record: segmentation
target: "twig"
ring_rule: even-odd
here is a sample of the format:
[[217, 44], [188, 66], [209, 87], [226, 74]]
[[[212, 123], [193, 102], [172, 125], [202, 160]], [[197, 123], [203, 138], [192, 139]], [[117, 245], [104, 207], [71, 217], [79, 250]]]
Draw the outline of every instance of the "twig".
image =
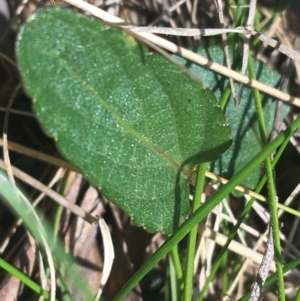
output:
[[256, 280], [252, 288], [250, 296], [248, 300], [249, 301], [257, 301], [261, 293], [262, 288], [265, 281], [269, 272], [273, 260], [274, 254], [274, 248], [272, 232], [272, 227], [270, 227], [269, 232], [268, 239], [266, 247], [266, 250], [261, 263]]
[[[246, 33], [244, 36], [243, 50], [242, 63], [241, 74], [245, 75], [246, 73], [247, 68], [248, 64], [249, 52], [250, 43], [251, 35], [250, 33]], [[255, 15], [256, 3], [258, 1], [254, 0], [252, 0], [250, 1], [248, 17], [246, 24], [247, 27], [253, 27], [254, 19]], [[240, 89], [238, 98], [239, 102], [242, 97], [243, 89], [244, 89], [244, 85], [240, 85]]]
[[251, 26], [239, 27], [231, 29], [224, 29], [206, 28], [208, 29], [200, 28], [176, 28], [154, 27], [139, 27], [124, 25], [123, 28], [131, 31], [132, 32], [139, 32], [160, 34], [169, 35], [192, 36], [210, 36], [217, 35], [225, 33], [238, 33], [246, 35], [250, 35], [254, 36], [258, 38], [263, 42], [289, 57], [295, 60], [300, 61], [300, 53], [277, 41], [257, 31]]
[[[14, 167], [11, 167], [14, 176], [20, 179], [24, 182], [32, 186], [48, 195], [48, 196], [61, 205], [72, 212], [76, 215], [82, 218], [91, 224], [95, 223], [99, 220], [98, 219], [84, 210], [78, 206], [68, 201], [62, 196], [56, 192], [52, 190], [47, 186], [43, 184], [34, 178]], [[0, 168], [1, 168], [5, 169], [5, 165], [3, 161], [1, 159], [0, 162]]]
[[[248, 58], [250, 39], [251, 35], [250, 33], [246, 33], [244, 37], [243, 56], [242, 65], [241, 74], [246, 74], [247, 67], [248, 63]], [[256, 4], [256, 0], [251, 0], [250, 3], [248, 17], [246, 24], [247, 27], [252, 27], [253, 25], [255, 14]]]
[[[24, 146], [10, 141], [8, 141], [7, 148], [8, 150], [16, 152], [30, 157], [55, 166], [60, 167], [77, 172], [81, 171], [76, 167], [70, 163], [62, 159], [54, 157], [50, 155], [44, 153]], [[0, 137], [0, 147], [4, 147], [4, 142]]]
[[7, 109], [5, 113], [3, 129], [3, 155], [5, 166], [6, 172], [7, 170], [8, 177], [15, 190], [16, 188], [15, 181], [12, 173], [11, 166], [8, 149], [8, 141], [7, 136], [8, 128], [8, 124], [10, 113], [11, 108], [14, 100], [18, 92], [21, 87], [21, 81], [16, 87], [13, 92], [8, 102]]
[[[226, 33], [222, 33], [222, 40], [224, 51], [226, 62], [226, 64], [229, 69], [231, 69], [231, 62], [229, 52], [229, 48], [227, 42], [227, 38]], [[220, 0], [215, 0], [216, 2], [217, 7], [218, 11], [219, 21], [222, 28], [223, 29], [225, 28], [224, 19], [223, 8], [222, 1]], [[239, 103], [239, 99], [236, 96], [235, 88], [234, 86], [234, 82], [231, 77], [229, 79], [231, 90], [232, 96], [235, 100], [236, 105], [237, 104]]]
[[[141, 41], [147, 40], [156, 45], [169, 51], [180, 55], [186, 59], [208, 68], [213, 71], [230, 78], [240, 83], [245, 84], [253, 88], [255, 88], [272, 96], [300, 107], [300, 99], [292, 96], [260, 82], [252, 79], [239, 73], [229, 69], [224, 66], [211, 61], [195, 53], [166, 40], [160, 37], [147, 32], [135, 32], [135, 37]], [[125, 21], [106, 12], [82, 0], [63, 0], [66, 2], [77, 7], [109, 24], [109, 25], [122, 28], [122, 24], [128, 26]], [[246, 29], [242, 28], [233, 29], [234, 32], [246, 33], [248, 32], [257, 33], [250, 28]], [[300, 61], [300, 54], [288, 48], [293, 52], [293, 55], [298, 54], [298, 58]], [[198, 33], [199, 36], [199, 29], [196, 29]], [[184, 29], [185, 31], [190, 29]], [[267, 37], [271, 41], [273, 40]], [[231, 33], [232, 29], [230, 29]]]
[[190, 36], [211, 36], [223, 34], [228, 33], [235, 33], [244, 34], [248, 32], [245, 28], [246, 27], [239, 27], [231, 29], [221, 28], [179, 28], [157, 27], [141, 27], [129, 25], [122, 25], [122, 28], [126, 29], [132, 32], [137, 32], [157, 34], [167, 35]]
[[114, 248], [110, 232], [108, 227], [104, 219], [100, 218], [98, 223], [99, 225], [103, 241], [104, 251], [104, 264], [103, 269], [102, 276], [99, 289], [95, 298], [94, 297], [94, 301], [96, 301], [100, 300], [101, 294], [102, 296], [103, 289], [106, 283], [111, 272], [112, 266], [114, 259], [115, 255], [114, 252]]
[[[236, 253], [237, 254], [250, 259], [254, 262], [258, 264], [259, 264], [264, 261], [263, 260], [263, 255], [258, 253], [251, 248], [245, 246], [238, 242], [234, 240], [233, 239], [228, 248], [228, 250], [230, 250]], [[206, 226], [205, 230], [202, 235], [211, 239], [221, 246], [225, 245], [228, 239], [228, 237], [211, 229], [207, 227]], [[275, 271], [276, 269], [274, 261], [272, 259], [270, 269], [271, 271]]]

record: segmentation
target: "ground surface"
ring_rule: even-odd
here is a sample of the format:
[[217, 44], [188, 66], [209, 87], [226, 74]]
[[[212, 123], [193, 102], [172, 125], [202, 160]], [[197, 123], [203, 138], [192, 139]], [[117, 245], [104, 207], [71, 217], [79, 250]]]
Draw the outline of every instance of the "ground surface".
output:
[[[65, 196], [71, 202], [76, 203], [94, 215], [103, 216], [110, 228], [115, 249], [116, 257], [111, 276], [105, 288], [104, 297], [110, 301], [130, 277], [166, 238], [163, 234], [152, 235], [133, 225], [130, 219], [126, 216], [113, 204], [108, 201], [79, 174], [75, 169], [69, 173]], [[8, 140], [15, 143], [9, 152], [11, 164], [17, 167], [47, 185], [52, 181], [52, 188], [59, 192], [65, 169], [37, 160], [37, 153], [20, 148], [23, 146], [56, 158], [63, 159], [56, 150], [54, 142], [45, 135], [31, 111], [31, 101], [20, 88], [14, 98], [13, 109], [9, 117]], [[217, 9], [212, 1], [158, 1], [154, 0], [138, 1], [129, 0], [119, 1], [106, 1], [96, 0], [93, 4], [136, 25], [183, 27], [219, 27]], [[0, 0], [0, 9], [3, 17], [0, 21], [0, 106], [0, 123], [3, 124], [6, 108], [20, 80], [20, 76], [15, 63], [14, 49], [17, 32], [28, 17], [36, 9], [52, 5], [47, 1], [9, 1], [8, 11], [5, 8], [6, 0]], [[102, 240], [96, 226], [92, 226], [75, 217], [66, 211], [61, 211], [58, 226], [58, 233], [65, 245], [65, 249], [76, 257], [82, 269], [82, 277], [93, 293], [97, 291], [102, 276], [103, 260], [103, 247]], [[40, 277], [38, 258], [38, 248], [28, 236], [4, 202], [0, 206], [0, 256], [37, 281]], [[277, 188], [279, 199], [284, 201], [300, 181], [300, 160], [297, 140], [293, 140], [294, 144], [289, 146], [277, 168]], [[166, 271], [167, 261], [163, 261], [127, 297], [127, 301], [164, 300], [164, 287], [167, 276]], [[299, 1], [295, 1], [289, 9], [284, 11], [279, 26], [281, 31], [275, 26], [270, 25], [269, 34], [282, 41], [291, 42], [296, 51], [299, 46]], [[0, 300], [37, 300], [37, 297], [16, 278], [1, 269], [0, 274]], [[282, 56], [268, 48], [261, 51], [261, 55], [286, 76], [286, 84], [294, 95], [299, 96], [299, 83], [296, 73], [289, 68], [289, 62]], [[207, 265], [203, 260], [214, 261], [214, 251], [219, 249], [208, 240], [199, 245], [195, 278], [195, 296], [201, 285], [201, 278]], [[232, 292], [231, 300], [237, 300], [252, 284], [257, 266], [252, 264], [247, 270], [248, 278], [244, 276], [239, 279], [239, 286]], [[38, 206], [48, 220], [53, 221], [57, 208], [50, 198], [43, 196]], [[218, 275], [213, 284], [206, 300], [221, 300], [222, 275]], [[209, 42], [192, 38], [170, 37], [172, 41], [182, 46], [189, 47], [197, 45], [206, 46]], [[299, 279], [296, 271], [287, 281], [286, 295], [289, 300], [293, 300]], [[263, 1], [259, 7], [266, 23], [276, 4], [271, 1]], [[249, 225], [261, 233], [266, 226], [255, 215], [250, 217]], [[237, 216], [242, 209], [243, 201], [232, 198], [229, 205]], [[23, 184], [24, 189], [31, 200], [37, 200], [41, 192]], [[287, 236], [291, 230], [293, 219], [283, 217], [283, 232]], [[275, 287], [271, 287], [262, 300], [276, 300]], [[225, 26], [230, 28], [231, 20], [230, 9], [225, 7]], [[217, 227], [215, 223], [218, 219], [213, 216], [208, 218], [208, 223], [212, 228]], [[251, 249], [257, 238], [247, 238], [248, 245]], [[182, 256], [186, 255], [185, 242], [180, 246]], [[213, 193], [213, 188], [208, 184], [207, 189], [208, 196]], [[56, 5], [69, 6], [62, 1], [55, 1]], [[299, 249], [299, 238], [292, 243]], [[62, 292], [58, 291], [58, 299], [62, 301]], [[228, 257], [233, 260], [235, 255], [231, 252]], [[228, 266], [228, 273], [232, 272], [232, 266]], [[294, 234], [299, 237], [299, 230]], [[293, 206], [297, 206], [297, 198]], [[297, 113], [296, 109], [290, 116]]]

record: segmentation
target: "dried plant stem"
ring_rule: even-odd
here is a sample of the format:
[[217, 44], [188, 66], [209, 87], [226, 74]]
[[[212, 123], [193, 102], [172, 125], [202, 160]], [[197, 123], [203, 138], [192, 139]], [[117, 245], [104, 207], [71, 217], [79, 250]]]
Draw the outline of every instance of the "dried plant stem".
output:
[[258, 272], [256, 280], [252, 288], [250, 296], [248, 300], [249, 301], [257, 301], [261, 293], [262, 288], [265, 281], [267, 277], [273, 260], [274, 254], [274, 247], [273, 240], [272, 227], [270, 227], [269, 232], [268, 239], [266, 247], [266, 250], [264, 255], [259, 269]]
[[[27, 174], [16, 168], [12, 166], [11, 168], [13, 175], [29, 185], [43, 192], [49, 196], [51, 198], [62, 206], [71, 211], [76, 215], [82, 218], [88, 222], [92, 224], [98, 222], [98, 219], [87, 212], [78, 206], [68, 201], [62, 196], [37, 180]], [[5, 169], [5, 165], [3, 161], [4, 160], [0, 160], [0, 168], [1, 168]]]
[[[186, 59], [210, 69], [211, 70], [230, 78], [240, 83], [244, 84], [287, 102], [300, 107], [300, 99], [292, 96], [260, 82], [256, 80], [251, 79], [248, 77], [232, 70], [224, 66], [211, 61], [193, 52], [179, 46], [160, 37], [147, 32], [131, 32], [135, 35], [135, 37], [143, 42], [150, 42], [166, 50], [180, 55]], [[77, 7], [94, 16], [102, 20], [110, 25], [122, 28], [123, 24], [128, 27], [128, 25], [125, 21], [102, 10], [82, 0], [63, 0], [66, 2]], [[300, 54], [297, 52], [285, 46], [278, 45], [278, 42], [263, 35], [250, 28], [240, 27], [242, 28], [230, 29], [230, 32], [249, 33], [256, 36], [262, 36], [263, 41], [268, 40], [273, 45], [277, 46], [282, 50], [291, 51], [291, 57], [297, 57], [300, 61]], [[209, 33], [213, 33], [216, 29], [212, 29]], [[185, 31], [188, 29], [179, 29], [179, 31]], [[131, 30], [124, 28], [129, 32]], [[199, 36], [199, 29], [197, 29]]]

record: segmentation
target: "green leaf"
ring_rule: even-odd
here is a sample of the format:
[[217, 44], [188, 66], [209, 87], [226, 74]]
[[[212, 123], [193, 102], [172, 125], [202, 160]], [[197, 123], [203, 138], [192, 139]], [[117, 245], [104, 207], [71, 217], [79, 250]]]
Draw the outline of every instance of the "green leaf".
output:
[[31, 17], [19, 35], [17, 54], [19, 65], [27, 93], [33, 98], [35, 112], [47, 134], [54, 138], [61, 153], [73, 163], [78, 166], [93, 185], [100, 188], [106, 197], [120, 206], [134, 221], [137, 225], [145, 227], [149, 232], [163, 231], [169, 234], [175, 230], [189, 211], [189, 178], [195, 165], [203, 162], [216, 160], [219, 155], [230, 146], [230, 130], [212, 92], [203, 88], [180, 69], [161, 57], [150, 53], [120, 30], [108, 28], [98, 21], [66, 9], [51, 9], [40, 10]]
[[[233, 142], [232, 146], [215, 162], [211, 163], [211, 170], [216, 173], [229, 179], [233, 176], [240, 170], [253, 158], [260, 152], [262, 148], [260, 138], [259, 129], [256, 116], [255, 107], [252, 90], [248, 87], [244, 86], [240, 105], [236, 106], [232, 96], [225, 107], [225, 117], [232, 130]], [[209, 70], [195, 64], [188, 64], [191, 70], [199, 76], [205, 86], [210, 88], [219, 100], [225, 89], [229, 84], [228, 79]], [[255, 67], [258, 80], [270, 86], [277, 87], [281, 77], [278, 72], [269, 69], [266, 64], [260, 61], [255, 61]], [[263, 94], [263, 110], [266, 123], [266, 128], [270, 136], [273, 126], [276, 109], [276, 103], [273, 98]], [[225, 65], [224, 51], [219, 47], [212, 47], [207, 50], [199, 49], [198, 53], [220, 64]], [[241, 184], [251, 189], [255, 189], [260, 176], [261, 168], [259, 165]], [[241, 85], [235, 83], [237, 94]], [[284, 106], [283, 111], [285, 115], [288, 110], [288, 106]], [[243, 194], [234, 190], [235, 196], [240, 196]], [[179, 58], [180, 62], [186, 63], [186, 60]]]

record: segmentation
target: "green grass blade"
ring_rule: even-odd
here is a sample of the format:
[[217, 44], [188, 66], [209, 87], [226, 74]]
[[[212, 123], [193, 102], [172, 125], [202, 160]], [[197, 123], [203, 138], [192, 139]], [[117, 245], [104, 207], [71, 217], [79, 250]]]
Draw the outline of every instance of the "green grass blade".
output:
[[[284, 288], [284, 283], [282, 267], [282, 260], [280, 240], [279, 233], [280, 233], [278, 215], [277, 201], [275, 188], [275, 184], [270, 156], [267, 157], [265, 162], [267, 179], [268, 195], [269, 204], [271, 219], [271, 226], [273, 233], [273, 237], [275, 256], [276, 270], [278, 281], [278, 295], [280, 301], [285, 301]], [[263, 114], [263, 110], [261, 104], [261, 99], [259, 91], [257, 89], [253, 89], [254, 95], [254, 99], [260, 131], [261, 135], [262, 145], [266, 146], [268, 137]], [[248, 66], [249, 72], [251, 78], [256, 79], [255, 71], [253, 62], [251, 56], [249, 56]]]
[[284, 142], [286, 138], [297, 130], [300, 125], [300, 116], [298, 116], [290, 125], [287, 129], [283, 131], [268, 145], [230, 180], [227, 184], [223, 186], [205, 203], [182, 224], [169, 238], [145, 263], [132, 277], [122, 289], [115, 298], [114, 301], [122, 301], [125, 297], [144, 276], [180, 241], [184, 238], [191, 229], [204, 219], [209, 212], [213, 210], [213, 208], [219, 204], [223, 198], [227, 196], [247, 175], [250, 172], [259, 164], [260, 164], [277, 148]]
[[14, 276], [20, 280], [21, 282], [39, 295], [46, 299], [50, 299], [50, 295], [47, 291], [43, 290], [41, 286], [31, 279], [26, 275], [16, 268], [8, 263], [4, 259], [0, 258], [0, 267], [2, 268], [10, 274]]
[[[184, 295], [183, 300], [188, 301], [192, 300], [193, 284], [193, 277], [194, 267], [195, 255], [196, 243], [197, 239], [198, 227], [196, 226], [192, 228], [188, 236], [188, 243], [187, 250], [186, 265], [184, 283]], [[205, 182], [205, 173], [207, 168], [207, 164], [201, 164], [199, 167], [197, 177], [193, 202], [192, 207], [192, 212], [195, 212], [199, 208], [201, 204], [201, 200]]]

